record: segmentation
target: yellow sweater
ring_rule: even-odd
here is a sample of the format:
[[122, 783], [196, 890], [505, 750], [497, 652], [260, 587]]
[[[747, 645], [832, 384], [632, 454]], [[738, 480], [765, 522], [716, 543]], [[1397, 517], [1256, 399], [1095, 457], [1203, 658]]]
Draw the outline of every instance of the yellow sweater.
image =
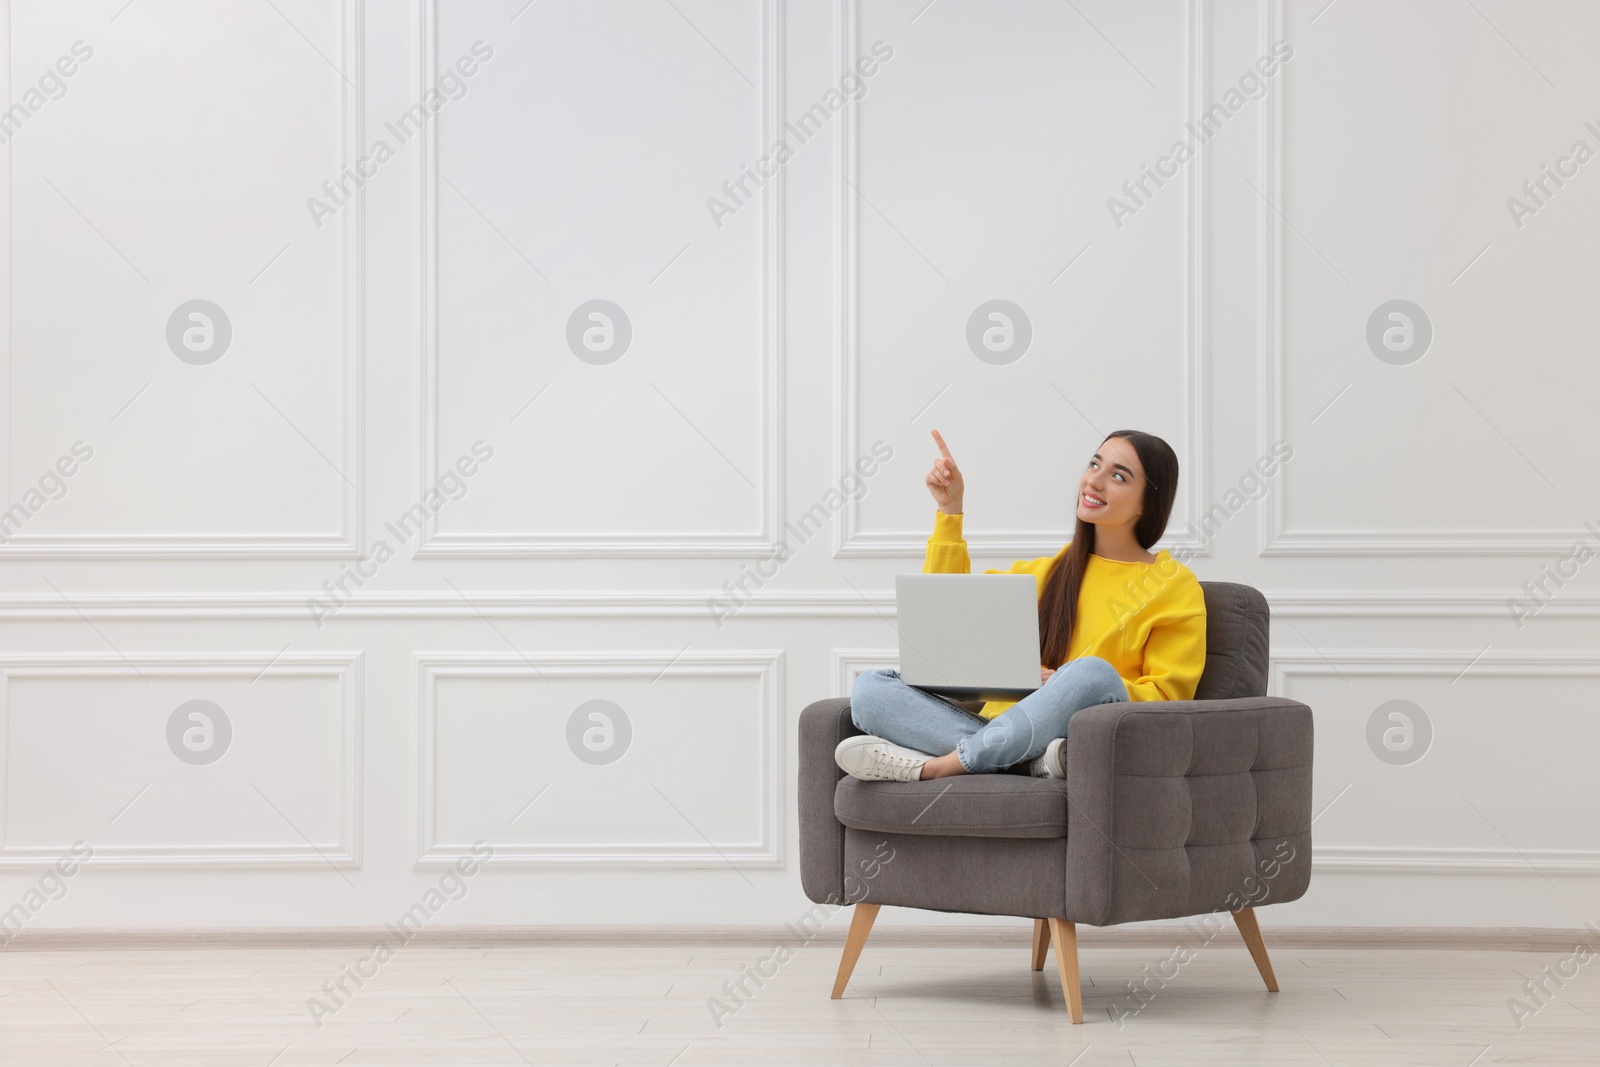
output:
[[[1087, 655], [1099, 656], [1113, 665], [1124, 681], [1131, 701], [1193, 699], [1206, 659], [1206, 613], [1203, 592], [1195, 575], [1163, 549], [1157, 553], [1155, 563], [1128, 563], [1090, 554], [1080, 589], [1077, 617], [1069, 643], [1068, 661]], [[923, 573], [970, 573], [970, 558], [962, 533], [962, 516], [936, 512], [934, 531], [928, 542]], [[1051, 566], [1070, 548], [1070, 542], [1053, 557], [1015, 561], [1008, 570], [986, 569], [983, 574], [1033, 573], [1041, 596]], [[990, 720], [1016, 703], [989, 701], [978, 714]]]

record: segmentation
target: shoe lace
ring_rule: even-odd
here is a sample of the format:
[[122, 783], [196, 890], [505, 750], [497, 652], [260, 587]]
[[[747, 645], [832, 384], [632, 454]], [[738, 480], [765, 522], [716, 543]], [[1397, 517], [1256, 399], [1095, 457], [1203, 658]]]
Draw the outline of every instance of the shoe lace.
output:
[[878, 749], [871, 753], [875, 766], [880, 769], [905, 771], [909, 770], [917, 764], [917, 760]]

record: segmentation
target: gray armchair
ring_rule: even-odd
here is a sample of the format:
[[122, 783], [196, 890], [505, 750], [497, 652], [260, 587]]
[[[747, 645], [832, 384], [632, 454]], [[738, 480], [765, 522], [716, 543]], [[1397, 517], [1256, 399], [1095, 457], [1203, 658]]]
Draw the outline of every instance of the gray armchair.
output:
[[853, 903], [852, 920], [832, 995], [841, 997], [880, 907], [885, 904], [939, 911], [1033, 917], [1033, 970], [1040, 970], [1052, 943], [1071, 1021], [1082, 1022], [1075, 923], [1099, 926], [1230, 911], [1269, 991], [1277, 986], [1252, 908], [1303, 896], [1310, 878], [1313, 723], [1309, 706], [1266, 694], [1270, 610], [1261, 592], [1240, 583], [1202, 582], [1208, 614], [1206, 663], [1194, 701], [1108, 703], [1081, 710], [1070, 721], [1066, 779], [1039, 779], [1020, 773], [965, 775], [918, 782], [863, 781], [842, 774], [832, 758], [838, 742], [856, 733], [847, 697], [822, 700], [807, 706], [800, 716], [799, 791], [800, 860], [804, 892], [814, 903]]

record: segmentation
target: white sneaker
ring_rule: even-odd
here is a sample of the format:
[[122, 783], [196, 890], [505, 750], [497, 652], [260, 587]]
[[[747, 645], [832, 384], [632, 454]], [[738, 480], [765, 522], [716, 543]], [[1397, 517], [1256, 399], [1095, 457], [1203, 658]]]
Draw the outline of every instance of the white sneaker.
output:
[[1036, 777], [1060, 779], [1066, 778], [1066, 738], [1056, 738], [1051, 741], [1043, 754], [1029, 761], [1028, 768], [1029, 774]]
[[897, 745], [872, 735], [855, 735], [845, 739], [836, 747], [835, 758], [837, 765], [848, 774], [859, 779], [871, 781], [877, 780], [918, 781], [923, 766], [931, 757], [924, 753]]

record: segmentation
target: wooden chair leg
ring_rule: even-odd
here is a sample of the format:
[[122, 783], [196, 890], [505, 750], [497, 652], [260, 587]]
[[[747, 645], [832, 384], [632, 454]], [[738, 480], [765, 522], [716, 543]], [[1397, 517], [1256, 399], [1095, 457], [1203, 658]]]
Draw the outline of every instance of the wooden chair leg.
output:
[[1048, 925], [1056, 953], [1057, 966], [1071, 1023], [1080, 1025], [1083, 1020], [1081, 987], [1079, 973], [1075, 924], [1065, 919], [1048, 918]]
[[851, 925], [847, 937], [832, 993], [831, 1000], [841, 998], [881, 906], [876, 903], [861, 902], [854, 905]]
[[1036, 971], [1042, 971], [1050, 941], [1049, 928], [1046, 919], [1035, 919], [1032, 943], [1032, 957], [1031, 970]]
[[1253, 908], [1245, 908], [1231, 913], [1248, 949], [1268, 990], [1274, 992], [1279, 990]]

